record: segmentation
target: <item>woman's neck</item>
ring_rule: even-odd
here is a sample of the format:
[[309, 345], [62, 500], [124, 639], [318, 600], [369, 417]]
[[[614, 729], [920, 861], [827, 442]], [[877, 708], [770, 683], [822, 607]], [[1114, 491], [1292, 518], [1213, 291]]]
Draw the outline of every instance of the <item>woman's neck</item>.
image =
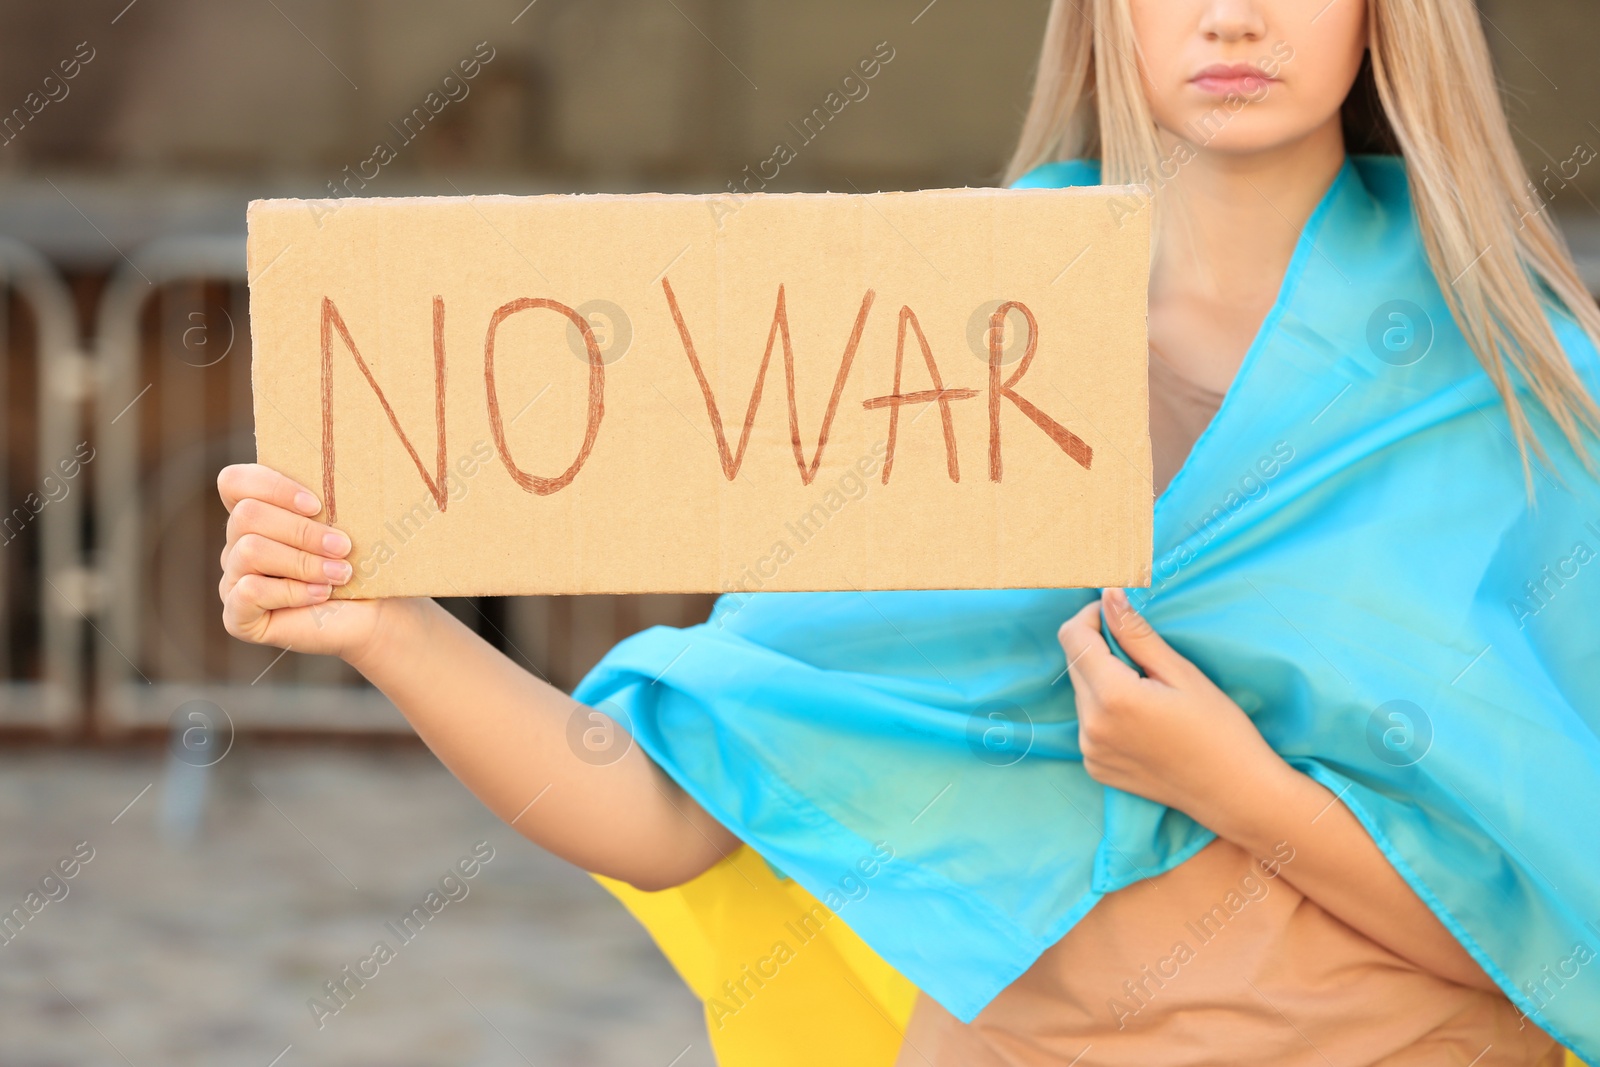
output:
[[1175, 178], [1162, 190], [1163, 206], [1157, 214], [1156, 257], [1152, 264], [1151, 299], [1156, 301], [1169, 292], [1194, 299], [1251, 301], [1265, 286], [1275, 294], [1304, 225], [1345, 162], [1345, 148], [1337, 114], [1319, 130], [1291, 144], [1248, 155], [1200, 150], [1181, 165]]
[[1217, 393], [1225, 392], [1278, 294], [1302, 228], [1343, 165], [1345, 154], [1337, 115], [1327, 127], [1293, 145], [1250, 155], [1201, 153], [1190, 158], [1163, 189], [1161, 209], [1156, 213], [1156, 253], [1151, 268], [1148, 323], [1150, 344], [1164, 361], [1201, 387]]

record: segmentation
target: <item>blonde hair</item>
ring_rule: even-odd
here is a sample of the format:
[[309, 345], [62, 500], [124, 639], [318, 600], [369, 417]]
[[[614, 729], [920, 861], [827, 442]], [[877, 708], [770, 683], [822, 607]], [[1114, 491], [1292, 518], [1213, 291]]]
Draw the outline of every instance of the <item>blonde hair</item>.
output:
[[[1593, 463], [1581, 440], [1584, 431], [1600, 434], [1600, 411], [1558, 341], [1544, 310], [1541, 286], [1599, 347], [1600, 314], [1516, 152], [1497, 90], [1489, 50], [1472, 0], [1368, 0], [1368, 57], [1342, 112], [1347, 144], [1352, 151], [1394, 151], [1406, 160], [1410, 190], [1428, 259], [1455, 320], [1502, 397], [1531, 484], [1528, 452], [1548, 458], [1515, 392], [1514, 377], [1519, 377], [1591, 470]], [[1099, 157], [1106, 184], [1146, 183], [1159, 165], [1160, 148], [1134, 56], [1137, 49], [1127, 0], [1053, 0], [1032, 97], [1006, 183], [1049, 160]]]

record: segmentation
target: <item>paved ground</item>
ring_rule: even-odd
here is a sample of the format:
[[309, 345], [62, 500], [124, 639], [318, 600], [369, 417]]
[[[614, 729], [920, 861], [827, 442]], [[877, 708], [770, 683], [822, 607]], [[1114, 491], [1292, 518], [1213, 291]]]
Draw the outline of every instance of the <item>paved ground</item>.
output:
[[[634, 921], [588, 877], [543, 855], [493, 818], [426, 753], [258, 747], [243, 740], [205, 778], [155, 752], [112, 754], [31, 750], [0, 755], [0, 914], [21, 905], [49, 871], [84, 841], [94, 854], [69, 881], [45, 883], [50, 899], [0, 951], [0, 1063], [7, 1067], [182, 1067], [188, 1065], [391, 1067], [602, 1067], [707, 1067], [712, 1064], [697, 1004]], [[483, 840], [495, 855], [473, 880], [446, 885], [453, 896], [408, 944], [389, 929]], [[307, 1003], [332, 978], [371, 954], [381, 940], [395, 953], [319, 1030]], [[202, 819], [185, 835], [186, 812]]]

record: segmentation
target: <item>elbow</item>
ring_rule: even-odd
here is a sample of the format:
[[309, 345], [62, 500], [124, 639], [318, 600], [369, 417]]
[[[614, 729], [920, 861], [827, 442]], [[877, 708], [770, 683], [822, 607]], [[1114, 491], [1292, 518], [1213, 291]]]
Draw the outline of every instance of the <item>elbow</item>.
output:
[[651, 864], [641, 868], [637, 867], [611, 876], [642, 892], [655, 893], [680, 887], [700, 877], [722, 860], [723, 856], [717, 855], [712, 857], [684, 856], [670, 862]]
[[693, 878], [681, 878], [659, 872], [652, 871], [633, 874], [618, 879], [634, 889], [646, 893], [657, 893], [676, 888], [687, 883]]
[[680, 887], [695, 880], [729, 859], [742, 847], [742, 842], [720, 825], [714, 823], [709, 827], [700, 828], [693, 835], [681, 838], [673, 845], [646, 853], [644, 849], [634, 855], [623, 870], [611, 876], [643, 892], [659, 892]]
[[663, 825], [644, 832], [638, 848], [627, 850], [626, 871], [613, 876], [644, 892], [659, 892], [680, 887], [702, 876], [737, 853], [744, 843], [685, 794], [672, 807]]

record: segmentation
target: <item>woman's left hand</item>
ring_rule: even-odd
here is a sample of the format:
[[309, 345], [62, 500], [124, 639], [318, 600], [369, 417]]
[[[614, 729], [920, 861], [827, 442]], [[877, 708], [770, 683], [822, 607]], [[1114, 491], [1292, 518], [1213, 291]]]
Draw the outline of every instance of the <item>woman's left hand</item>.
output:
[[[1062, 625], [1058, 635], [1065, 652], [1079, 714], [1079, 738], [1085, 769], [1096, 781], [1183, 811], [1218, 834], [1261, 818], [1258, 801], [1269, 783], [1295, 771], [1268, 745], [1245, 712], [1190, 662], [1171, 648], [1130, 605], [1122, 589], [1110, 589]], [[1145, 671], [1143, 678], [1113, 654], [1101, 633], [1101, 606], [1114, 636], [1129, 657]]]
[[[1268, 745], [1246, 713], [1195, 666], [1171, 648], [1129, 604], [1122, 590], [1109, 590], [1065, 623], [1059, 631], [1075, 690], [1082, 756], [1087, 772], [1099, 782], [1180, 810], [1213, 832], [1262, 860], [1288, 846], [1291, 851], [1278, 870], [1291, 885], [1339, 920], [1425, 970], [1457, 983], [1492, 992], [1496, 985], [1399, 874], [1353, 814], [1330, 790], [1289, 765]], [[1101, 604], [1114, 637], [1148, 676], [1142, 677], [1113, 654], [1101, 634]]]

